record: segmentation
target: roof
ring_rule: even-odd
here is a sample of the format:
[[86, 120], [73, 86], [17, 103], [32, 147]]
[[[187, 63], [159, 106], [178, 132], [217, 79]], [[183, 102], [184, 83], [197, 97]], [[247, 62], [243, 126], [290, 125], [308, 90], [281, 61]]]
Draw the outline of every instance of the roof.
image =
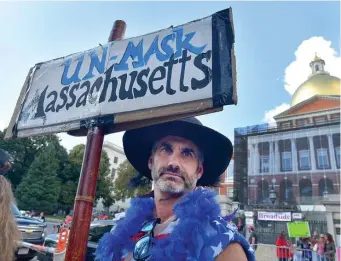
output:
[[108, 148], [117, 152], [123, 155], [125, 155], [123, 148], [113, 143], [108, 141], [104, 141], [103, 146], [103, 148]]
[[316, 95], [304, 101], [297, 104], [285, 111], [275, 116], [274, 115], [274, 119], [278, 119], [283, 118], [288, 116], [292, 116], [301, 114], [305, 114], [311, 112], [316, 112], [328, 110], [333, 109], [339, 109], [340, 107], [340, 96], [336, 95], [330, 95], [326, 96], [320, 95]]

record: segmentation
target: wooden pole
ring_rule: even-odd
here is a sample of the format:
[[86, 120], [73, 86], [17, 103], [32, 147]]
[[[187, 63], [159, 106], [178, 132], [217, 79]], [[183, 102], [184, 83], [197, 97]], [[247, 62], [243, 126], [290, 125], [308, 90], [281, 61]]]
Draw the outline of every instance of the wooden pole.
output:
[[[88, 130], [87, 137], [87, 141], [83, 159], [82, 167], [74, 206], [74, 212], [70, 234], [67, 247], [65, 261], [84, 261], [86, 254], [89, 230], [91, 221], [94, 199], [95, 201], [95, 195], [101, 154], [104, 136], [103, 126], [98, 126], [96, 121], [94, 120]], [[110, 34], [108, 41], [120, 40], [123, 39], [126, 27], [126, 23], [120, 20], [116, 20]]]

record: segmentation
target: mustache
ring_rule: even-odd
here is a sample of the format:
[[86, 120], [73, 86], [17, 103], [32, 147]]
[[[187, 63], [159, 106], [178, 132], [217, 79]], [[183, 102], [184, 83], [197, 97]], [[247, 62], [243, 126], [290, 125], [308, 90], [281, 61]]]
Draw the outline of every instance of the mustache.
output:
[[164, 167], [159, 170], [159, 175], [160, 177], [166, 173], [171, 173], [176, 175], [182, 178], [182, 179], [186, 179], [183, 177], [185, 177], [184, 172], [180, 171], [181, 170], [177, 167], [175, 168], [171, 166], [167, 166], [169, 167]]

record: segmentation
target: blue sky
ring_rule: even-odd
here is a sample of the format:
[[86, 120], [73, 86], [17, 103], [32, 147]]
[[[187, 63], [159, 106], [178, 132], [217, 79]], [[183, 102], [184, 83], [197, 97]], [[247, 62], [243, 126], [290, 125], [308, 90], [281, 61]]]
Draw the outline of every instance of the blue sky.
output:
[[[126, 38], [140, 35], [187, 22], [210, 15], [215, 12], [232, 6], [233, 10], [236, 39], [235, 48], [236, 54], [239, 104], [235, 106], [226, 106], [222, 112], [200, 117], [203, 122], [233, 139], [233, 128], [262, 123], [265, 112], [271, 110], [284, 103], [290, 104], [291, 96], [284, 86], [286, 68], [292, 63], [299, 59], [295, 54], [302, 42], [317, 36], [323, 37], [323, 42], [312, 40], [305, 45], [312, 59], [315, 51], [328, 54], [339, 61], [340, 35], [340, 2], [334, 2], [58, 2], [19, 2], [11, 3], [0, 2], [0, 28], [2, 57], [5, 57], [0, 64], [1, 79], [2, 79], [0, 100], [2, 107], [0, 118], [0, 129], [6, 127], [9, 121], [22, 85], [30, 67], [37, 63], [92, 48], [107, 41], [113, 22], [118, 19], [126, 20], [127, 25]], [[62, 135], [64, 145], [69, 149], [77, 143], [84, 142], [84, 138], [75, 138]], [[114, 134], [105, 138], [120, 145], [121, 134]], [[299, 69], [296, 74], [301, 75]]]

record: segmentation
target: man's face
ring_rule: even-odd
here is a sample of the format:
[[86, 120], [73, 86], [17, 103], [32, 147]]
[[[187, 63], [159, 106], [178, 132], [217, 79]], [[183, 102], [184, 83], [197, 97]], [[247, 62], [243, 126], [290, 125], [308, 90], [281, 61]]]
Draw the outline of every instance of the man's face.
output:
[[153, 150], [152, 155], [149, 159], [148, 165], [151, 170], [152, 179], [157, 187], [163, 192], [175, 194], [181, 194], [193, 190], [195, 187], [197, 182], [203, 174], [203, 166], [199, 159], [199, 151], [196, 145], [195, 145], [190, 141], [181, 137], [167, 136], [159, 141], [155, 146]]

